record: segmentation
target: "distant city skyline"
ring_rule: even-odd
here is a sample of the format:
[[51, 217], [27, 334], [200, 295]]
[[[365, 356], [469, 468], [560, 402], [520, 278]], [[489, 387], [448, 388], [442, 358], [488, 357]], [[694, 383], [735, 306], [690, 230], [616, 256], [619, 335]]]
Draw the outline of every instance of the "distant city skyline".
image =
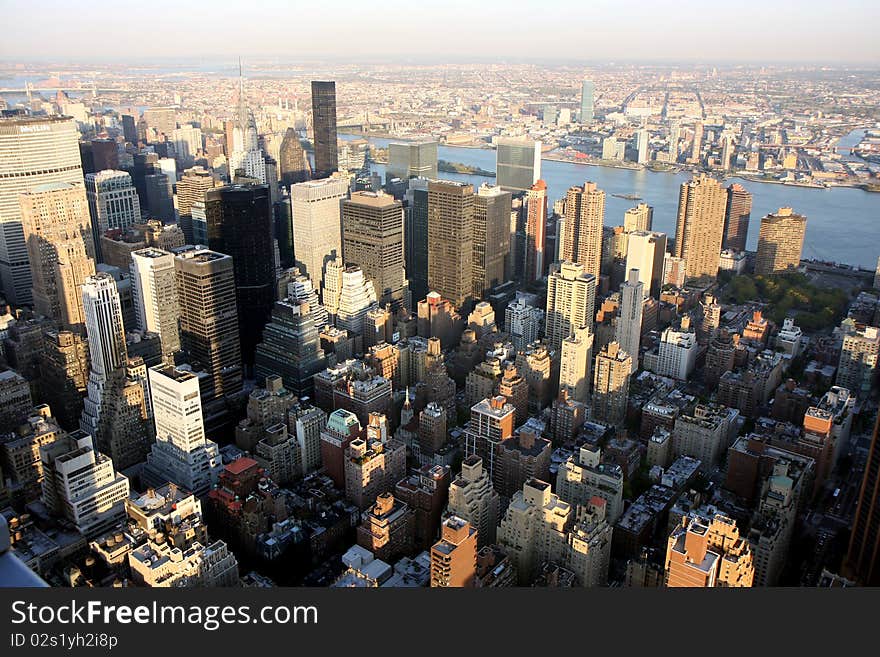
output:
[[[880, 5], [864, 0], [841, 0], [833, 4], [807, 0], [794, 7], [744, 0], [735, 9], [684, 0], [673, 7], [638, 0], [622, 5], [608, 0], [579, 4], [550, 0], [539, 7], [547, 29], [529, 31], [529, 39], [510, 39], [508, 35], [532, 22], [527, 7], [519, 11], [495, 0], [479, 4], [450, 0], [441, 7], [409, 10], [390, 20], [365, 5], [344, 0], [333, 5], [291, 6], [277, 0], [262, 1], [257, 6], [220, 0], [208, 8], [163, 0], [116, 10], [127, 25], [148, 25], [163, 15], [162, 30], [144, 32], [140, 39], [114, 40], [111, 54], [104, 39], [95, 39], [93, 14], [84, 12], [74, 3], [52, 1], [37, 4], [14, 0], [3, 0], [3, 10], [16, 29], [4, 31], [0, 60], [90, 59], [144, 60], [143, 48], [148, 42], [151, 53], [167, 53], [167, 57], [228, 58], [231, 48], [247, 56], [322, 59], [462, 60], [650, 61], [855, 63], [880, 65], [880, 43], [860, 28], [880, 21]], [[704, 47], [723, 37], [723, 54]], [[196, 38], [190, 26], [199, 25], [199, 34], [211, 34], [211, 39]], [[249, 21], [258, 29], [242, 31]], [[418, 38], [400, 38], [405, 33], [418, 34]], [[796, 33], [797, 39], [781, 38]]]

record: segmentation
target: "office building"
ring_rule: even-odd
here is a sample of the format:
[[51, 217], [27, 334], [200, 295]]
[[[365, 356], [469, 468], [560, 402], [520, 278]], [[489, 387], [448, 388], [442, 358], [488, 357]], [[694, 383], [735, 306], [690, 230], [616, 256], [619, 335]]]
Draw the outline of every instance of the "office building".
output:
[[422, 142], [389, 143], [389, 162], [386, 168], [386, 182], [395, 178], [406, 180], [410, 178], [423, 178], [434, 179], [438, 178], [438, 143], [433, 141], [426, 141]]
[[595, 311], [596, 277], [587, 272], [582, 264], [566, 261], [552, 264], [548, 280], [544, 335], [546, 344], [549, 349], [559, 352], [563, 340], [572, 334], [576, 329], [587, 328], [591, 334]]
[[83, 400], [86, 395], [89, 376], [89, 364], [88, 345], [83, 335], [69, 331], [46, 330], [43, 334], [43, 349], [40, 361], [40, 387], [43, 400], [51, 405], [56, 418], [65, 427], [77, 427], [83, 408]]
[[428, 180], [422, 178], [410, 179], [405, 197], [407, 201], [405, 209], [405, 227], [404, 231], [405, 247], [405, 267], [409, 282], [409, 286], [413, 299], [422, 299], [428, 292]]
[[141, 476], [147, 485], [157, 487], [166, 482], [171, 482], [199, 496], [205, 495], [218, 481], [222, 466], [217, 444], [205, 437], [198, 377], [191, 372], [168, 365], [159, 365], [149, 369], [149, 380], [156, 431], [156, 441], [147, 457], [147, 461]]
[[483, 298], [493, 289], [506, 281], [505, 269], [510, 249], [510, 234], [511, 194], [496, 186], [490, 186], [484, 183], [477, 191], [474, 201], [473, 218], [473, 296], [475, 300]]
[[360, 266], [366, 278], [373, 283], [375, 291], [374, 296], [383, 307], [389, 303], [394, 311], [405, 305], [406, 293], [406, 275], [404, 269], [404, 216], [402, 203], [390, 195], [380, 192], [359, 191], [353, 193], [350, 199], [342, 201], [342, 217], [343, 259], [347, 264]]
[[704, 174], [700, 175], [681, 185], [676, 228], [674, 256], [685, 259], [687, 279], [716, 278], [718, 270], [723, 238], [727, 195], [720, 183]]
[[466, 305], [472, 298], [473, 286], [473, 264], [475, 197], [471, 184], [447, 181], [429, 181], [428, 189], [428, 287], [459, 308]]
[[81, 288], [86, 279], [95, 273], [94, 247], [90, 230], [87, 203], [82, 185], [65, 183], [48, 183], [34, 187], [21, 195], [21, 225], [26, 239], [31, 272], [33, 305], [36, 312], [48, 318], [65, 330], [83, 331], [84, 327]]
[[275, 264], [272, 234], [272, 209], [267, 185], [233, 185], [209, 190], [205, 196], [208, 245], [211, 250], [230, 256], [233, 264], [242, 360], [246, 366], [252, 366], [256, 347], [261, 338], [264, 325], [268, 320], [275, 297]]
[[198, 203], [204, 213], [205, 193], [215, 186], [215, 182], [210, 171], [200, 166], [185, 169], [180, 179], [177, 183], [177, 201], [180, 226], [185, 235], [186, 243], [190, 244], [199, 243], [207, 244], [207, 236], [205, 235], [204, 242], [196, 240], [193, 231], [193, 206]]
[[523, 297], [518, 297], [505, 308], [505, 330], [514, 346], [518, 351], [523, 349], [529, 344], [539, 339], [543, 331], [544, 311], [528, 304]]
[[176, 110], [172, 107], [152, 107], [144, 110], [143, 115], [143, 119], [148, 127], [156, 131], [157, 135], [161, 137], [158, 141], [164, 141], [169, 140], [177, 126], [176, 117]]
[[125, 231], [128, 227], [141, 222], [142, 218], [139, 198], [129, 173], [115, 170], [100, 170], [96, 173], [90, 173], [85, 175], [85, 186], [91, 220], [92, 239], [95, 243], [97, 261], [104, 262], [101, 250], [101, 236], [111, 229], [118, 229]]
[[638, 280], [643, 284], [643, 296], [648, 297], [659, 298], [660, 291], [664, 283], [663, 279], [664, 259], [666, 255], [667, 237], [664, 233], [637, 230], [627, 234], [626, 271], [638, 270]]
[[575, 328], [571, 334], [562, 340], [560, 362], [559, 389], [566, 391], [567, 396], [576, 401], [582, 403], [588, 403], [592, 367], [594, 336], [588, 328]]
[[125, 517], [125, 501], [129, 495], [129, 480], [115, 470], [113, 461], [106, 455], [96, 451], [91, 436], [81, 431], [75, 431], [39, 448], [43, 474], [43, 502], [50, 513], [68, 520], [87, 538], [95, 538], [114, 528], [117, 523]]
[[21, 221], [19, 195], [45, 183], [60, 183], [81, 184], [83, 179], [76, 121], [69, 117], [12, 116], [0, 118], [0, 281], [5, 298], [12, 305], [20, 306], [32, 303], [32, 286], [27, 247]]
[[258, 380], [275, 375], [281, 377], [286, 389], [301, 397], [311, 395], [313, 388], [313, 377], [326, 367], [326, 358], [320, 344], [319, 329], [315, 322], [308, 302], [289, 299], [275, 302], [269, 323], [265, 326], [261, 342], [256, 346], [254, 372]]
[[561, 261], [569, 261], [583, 265], [586, 272], [598, 280], [600, 273], [605, 204], [605, 192], [597, 188], [594, 182], [586, 182], [582, 187], [572, 186], [567, 192], [559, 253]]
[[328, 177], [338, 170], [337, 135], [336, 96], [336, 85], [334, 81], [311, 81], [313, 139], [315, 158], [315, 178], [319, 179]]
[[348, 181], [341, 177], [336, 177], [310, 181], [291, 185], [291, 194], [295, 263], [302, 274], [308, 275], [316, 289], [320, 289], [325, 307], [329, 305], [324, 296], [325, 265], [337, 258], [342, 258], [341, 203], [348, 193]]
[[288, 127], [281, 142], [278, 161], [278, 166], [281, 183], [286, 186], [308, 181], [311, 176], [311, 168], [308, 157], [303, 147], [298, 134], [294, 128]]
[[610, 342], [596, 357], [593, 384], [592, 417], [597, 421], [616, 426], [622, 426], [625, 420], [630, 376], [632, 372], [631, 356], [621, 348], [617, 342]]
[[466, 455], [475, 455], [482, 459], [483, 466], [487, 471], [491, 481], [495, 482], [500, 472], [496, 472], [496, 462], [498, 455], [498, 447], [504, 440], [512, 436], [514, 427], [515, 408], [503, 396], [496, 396], [491, 398], [483, 400], [472, 406], [469, 422], [464, 433], [464, 451]]
[[539, 180], [525, 193], [524, 206], [526, 215], [525, 232], [524, 281], [529, 282], [541, 279], [549, 263], [553, 258], [546, 248], [547, 213], [548, 209], [547, 186], [543, 180]]
[[541, 161], [542, 145], [540, 141], [536, 141], [526, 138], [518, 138], [498, 137], [496, 144], [496, 182], [504, 191], [515, 192], [528, 192], [541, 177]]
[[203, 368], [208, 376], [200, 387], [206, 402], [238, 393], [242, 388], [241, 355], [232, 257], [201, 247], [188, 246], [175, 251], [175, 265], [180, 306], [180, 332], [181, 346], [193, 368]]
[[752, 196], [741, 184], [733, 183], [727, 187], [727, 200], [722, 248], [737, 251], [745, 251], [747, 246], [747, 240], [752, 201]]
[[581, 87], [581, 100], [579, 120], [580, 124], [587, 124], [592, 122], [594, 118], [594, 101], [595, 87], [593, 82], [589, 80], [583, 80]]
[[477, 558], [477, 531], [466, 519], [453, 515], [443, 520], [441, 527], [441, 539], [431, 547], [431, 587], [469, 588], [475, 585]]
[[747, 540], [741, 536], [734, 520], [718, 512], [707, 523], [703, 519], [686, 516], [668, 538], [665, 566], [665, 587], [751, 587], [754, 579], [754, 567], [751, 547]]
[[173, 253], [150, 247], [133, 252], [130, 270], [132, 285], [132, 299], [135, 306], [138, 329], [143, 332], [153, 332], [159, 335], [164, 362], [173, 363], [173, 355], [181, 349], [179, 328], [180, 306], [177, 291], [175, 261]]
[[201, 129], [191, 124], [187, 124], [173, 130], [169, 139], [173, 143], [175, 155], [178, 160], [183, 163], [191, 163], [195, 158], [203, 149], [202, 144], [203, 138]]
[[806, 229], [807, 220], [805, 216], [794, 213], [791, 208], [780, 208], [777, 212], [765, 215], [761, 220], [755, 263], [755, 275], [772, 275], [797, 270], [800, 266], [800, 262]]
[[636, 269], [630, 269], [627, 281], [622, 284], [620, 290], [621, 305], [616, 328], [616, 340], [621, 350], [627, 353], [631, 358], [632, 373], [638, 369], [640, 340], [641, 336], [644, 301], [644, 284], [640, 279], [640, 271]]

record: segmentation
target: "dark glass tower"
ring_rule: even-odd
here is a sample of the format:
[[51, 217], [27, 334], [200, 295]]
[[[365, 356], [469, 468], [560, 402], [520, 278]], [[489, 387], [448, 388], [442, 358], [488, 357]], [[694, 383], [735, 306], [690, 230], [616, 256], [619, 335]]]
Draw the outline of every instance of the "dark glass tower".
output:
[[248, 367], [253, 365], [255, 348], [261, 339], [263, 328], [268, 320], [275, 297], [275, 263], [273, 243], [274, 220], [268, 185], [229, 185], [207, 191], [205, 205], [208, 245], [210, 249], [231, 256], [233, 261], [239, 322], [242, 362]]
[[313, 120], [315, 164], [315, 178], [326, 178], [338, 169], [337, 134], [336, 101], [336, 90], [334, 81], [311, 81]]
[[410, 199], [410, 204], [406, 211], [405, 242], [405, 269], [414, 302], [425, 298], [429, 291], [427, 278], [428, 272], [428, 193], [426, 180], [423, 187], [417, 187], [411, 182], [411, 188], [407, 195]]

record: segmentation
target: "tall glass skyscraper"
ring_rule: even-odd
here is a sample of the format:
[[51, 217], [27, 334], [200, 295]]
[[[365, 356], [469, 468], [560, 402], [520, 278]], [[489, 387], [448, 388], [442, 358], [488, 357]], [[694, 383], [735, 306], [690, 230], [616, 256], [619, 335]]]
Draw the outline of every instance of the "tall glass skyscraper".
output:
[[336, 102], [336, 90], [334, 81], [311, 81], [315, 163], [315, 178], [326, 178], [338, 169]]
[[82, 183], [83, 178], [76, 123], [71, 117], [31, 117], [24, 114], [0, 118], [0, 279], [7, 301], [14, 305], [26, 305], [32, 303], [32, 287], [27, 248], [21, 221], [19, 195], [45, 183]]
[[528, 191], [541, 178], [541, 142], [525, 138], [499, 138], [496, 145], [497, 184], [505, 191], [518, 192]]
[[580, 123], [586, 123], [591, 122], [594, 118], [594, 96], [595, 88], [593, 82], [589, 80], [583, 80], [581, 91], [581, 102]]

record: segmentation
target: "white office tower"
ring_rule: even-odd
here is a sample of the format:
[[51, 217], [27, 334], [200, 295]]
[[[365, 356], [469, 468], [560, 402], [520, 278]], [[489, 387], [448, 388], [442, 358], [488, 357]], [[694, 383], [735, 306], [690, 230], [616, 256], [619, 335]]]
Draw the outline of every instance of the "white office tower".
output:
[[93, 238], [99, 256], [99, 260], [103, 261], [100, 252], [101, 236], [111, 229], [124, 229], [142, 220], [139, 198], [130, 174], [124, 171], [106, 170], [85, 175], [85, 184], [91, 218]]
[[83, 412], [80, 421], [80, 429], [91, 436], [97, 435], [101, 416], [105, 390], [112, 375], [126, 366], [127, 354], [120, 298], [114, 278], [109, 274], [103, 272], [87, 278], [82, 288], [84, 316], [91, 360], [89, 378]]
[[157, 248], [150, 247], [132, 252], [130, 268], [132, 287], [132, 295], [136, 313], [138, 330], [149, 331], [159, 334], [164, 362], [173, 362], [173, 354], [180, 350], [179, 320], [180, 312], [176, 282], [174, 254]]
[[639, 270], [630, 268], [627, 280], [621, 286], [621, 300], [620, 313], [617, 324], [616, 333], [616, 341], [620, 344], [620, 349], [631, 356], [632, 366], [632, 373], [638, 369], [638, 361], [642, 319], [644, 303], [643, 284], [640, 279]]
[[544, 311], [527, 303], [523, 297], [517, 297], [505, 310], [505, 331], [509, 334], [510, 339], [517, 351], [524, 350], [527, 345], [539, 339], [543, 328], [544, 318]]
[[170, 482], [191, 491], [197, 496], [204, 496], [218, 480], [222, 465], [217, 444], [205, 437], [198, 377], [190, 371], [167, 365], [158, 365], [149, 369], [149, 379], [156, 431], [156, 441], [152, 447], [142, 474], [142, 479], [145, 485], [157, 487], [165, 483]]
[[295, 267], [291, 276], [287, 283], [286, 290], [287, 298], [300, 302], [308, 303], [310, 313], [313, 319], [315, 326], [320, 329], [328, 324], [328, 313], [325, 307], [319, 303], [317, 290], [314, 286], [309, 276], [299, 273]]
[[572, 334], [562, 341], [561, 351], [559, 388], [567, 390], [569, 397], [584, 404], [588, 403], [590, 383], [591, 378], [592, 352], [594, 337], [590, 329], [583, 327], [574, 330]]
[[[295, 263], [302, 273], [310, 277], [315, 288], [323, 291], [325, 265], [334, 259], [342, 257], [341, 212], [341, 201], [347, 197], [349, 186], [348, 180], [342, 176], [293, 184], [290, 189], [294, 243]], [[322, 297], [323, 303], [328, 306], [327, 300]]]
[[56, 182], [78, 184], [82, 182], [83, 173], [78, 143], [79, 135], [76, 122], [71, 117], [0, 116], [0, 279], [6, 300], [15, 307], [31, 304], [31, 275], [25, 238], [21, 221], [19, 195], [43, 184]]
[[636, 230], [628, 233], [627, 238], [626, 271], [636, 269], [639, 273], [639, 279], [643, 284], [643, 293], [645, 297], [650, 296], [658, 298], [663, 282], [664, 259], [666, 255], [667, 236], [663, 233], [643, 230]]
[[94, 538], [114, 528], [119, 521], [125, 519], [125, 501], [129, 495], [129, 481], [125, 476], [116, 472], [112, 460], [107, 456], [95, 450], [91, 435], [80, 431], [74, 431], [40, 447], [40, 457], [44, 476], [42, 484], [43, 502], [51, 514], [66, 518], [87, 538]]
[[192, 160], [202, 148], [202, 134], [201, 129], [190, 124], [186, 124], [172, 131], [171, 139], [174, 144], [175, 154], [182, 162], [188, 162]]
[[243, 84], [243, 78], [240, 71], [238, 102], [233, 130], [233, 149], [229, 159], [229, 180], [234, 180], [237, 171], [242, 170], [245, 176], [257, 179], [263, 184], [267, 184], [267, 178], [264, 153], [260, 148], [255, 119], [253, 113], [248, 106]]
[[342, 273], [342, 282], [336, 318], [336, 327], [348, 330], [351, 335], [363, 335], [365, 318], [369, 310], [376, 302], [375, 288], [371, 281], [367, 280], [362, 269], [358, 266], [347, 266]]

